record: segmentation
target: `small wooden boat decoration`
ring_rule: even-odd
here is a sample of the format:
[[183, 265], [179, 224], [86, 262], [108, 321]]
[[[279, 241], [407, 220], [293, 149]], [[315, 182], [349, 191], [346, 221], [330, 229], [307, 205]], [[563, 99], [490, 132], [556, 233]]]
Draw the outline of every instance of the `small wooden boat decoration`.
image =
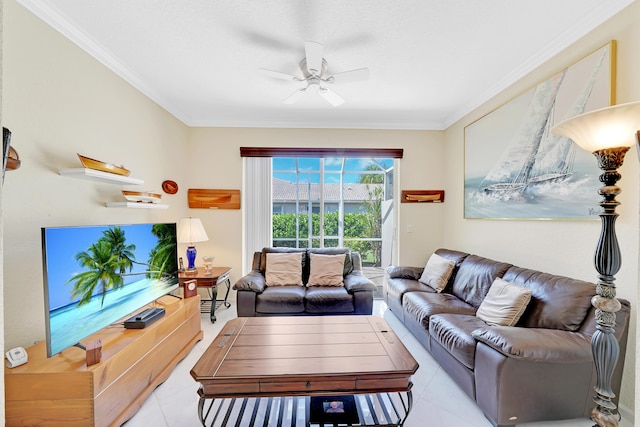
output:
[[439, 203], [444, 202], [444, 190], [403, 190], [401, 194], [401, 203]]
[[78, 157], [85, 168], [125, 176], [129, 176], [130, 171], [122, 166], [104, 162], [87, 157], [77, 153]]
[[144, 203], [158, 203], [163, 195], [157, 193], [136, 191], [122, 190], [122, 194], [128, 201]]
[[188, 203], [190, 208], [215, 209], [240, 209], [240, 190], [203, 189], [188, 189]]

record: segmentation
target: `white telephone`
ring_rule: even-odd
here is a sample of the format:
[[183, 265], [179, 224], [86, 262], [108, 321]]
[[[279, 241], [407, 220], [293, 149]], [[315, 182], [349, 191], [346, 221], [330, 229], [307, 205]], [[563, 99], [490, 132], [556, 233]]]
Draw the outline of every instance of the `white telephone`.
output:
[[27, 363], [28, 359], [27, 353], [25, 349], [21, 347], [17, 347], [9, 350], [6, 354], [7, 361], [7, 365], [10, 369]]

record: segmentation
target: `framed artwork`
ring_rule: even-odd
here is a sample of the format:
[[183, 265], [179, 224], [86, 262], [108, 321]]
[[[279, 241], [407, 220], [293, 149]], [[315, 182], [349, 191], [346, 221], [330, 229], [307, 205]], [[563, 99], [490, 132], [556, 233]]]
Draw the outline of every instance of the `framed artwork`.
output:
[[569, 67], [562, 70], [504, 105], [465, 127], [464, 218], [474, 219], [573, 219], [598, 218], [600, 200], [597, 191], [602, 185], [598, 179], [601, 172], [593, 155], [581, 149], [568, 138], [552, 134], [550, 130], [555, 124], [585, 112], [609, 106], [615, 103], [615, 40], [611, 42]]

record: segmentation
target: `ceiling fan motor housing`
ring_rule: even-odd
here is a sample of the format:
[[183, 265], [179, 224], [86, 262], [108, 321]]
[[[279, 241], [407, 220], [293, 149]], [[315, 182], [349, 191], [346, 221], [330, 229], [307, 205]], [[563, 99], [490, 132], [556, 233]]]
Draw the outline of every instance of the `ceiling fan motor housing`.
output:
[[[308, 59], [304, 58], [300, 61], [299, 66], [305, 79], [310, 79], [308, 78], [315, 77], [321, 80], [327, 80], [322, 78], [322, 76], [326, 76], [328, 67], [327, 62], [324, 58], [322, 59], [321, 68], [320, 70], [309, 70], [307, 66], [307, 60]], [[316, 71], [315, 73], [311, 71]]]

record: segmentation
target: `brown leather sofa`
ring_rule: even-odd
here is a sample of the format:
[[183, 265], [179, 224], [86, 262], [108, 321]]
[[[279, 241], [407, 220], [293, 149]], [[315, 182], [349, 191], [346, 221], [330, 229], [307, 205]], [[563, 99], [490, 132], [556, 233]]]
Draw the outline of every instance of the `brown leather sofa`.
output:
[[[347, 248], [321, 248], [305, 249], [269, 247], [254, 253], [252, 271], [237, 281], [233, 287], [237, 292], [236, 302], [238, 316], [242, 317], [300, 315], [323, 315], [327, 314], [340, 315], [350, 314], [363, 315], [371, 315], [373, 310], [373, 294], [376, 289], [375, 284], [363, 274], [360, 253], [352, 252]], [[305, 286], [267, 286], [265, 281], [266, 261], [266, 253], [295, 252], [302, 252], [302, 279]], [[343, 275], [344, 286], [306, 286], [310, 274], [309, 253], [329, 255], [345, 254]]]
[[[437, 254], [456, 263], [444, 290], [440, 294], [418, 281], [424, 268], [388, 266], [386, 274], [385, 299], [390, 309], [423, 345], [465, 392], [474, 399], [489, 420], [496, 426], [510, 426], [523, 423], [588, 417], [593, 406], [595, 372], [590, 343], [591, 336], [596, 331], [595, 310], [589, 302], [595, 293], [595, 284], [528, 269], [466, 253], [447, 249], [437, 249]], [[495, 278], [530, 289], [531, 299], [516, 326], [489, 326], [475, 315]], [[620, 356], [613, 375], [612, 389], [619, 396], [630, 315], [630, 302], [621, 299], [622, 308], [617, 314], [615, 335], [620, 345]]]

